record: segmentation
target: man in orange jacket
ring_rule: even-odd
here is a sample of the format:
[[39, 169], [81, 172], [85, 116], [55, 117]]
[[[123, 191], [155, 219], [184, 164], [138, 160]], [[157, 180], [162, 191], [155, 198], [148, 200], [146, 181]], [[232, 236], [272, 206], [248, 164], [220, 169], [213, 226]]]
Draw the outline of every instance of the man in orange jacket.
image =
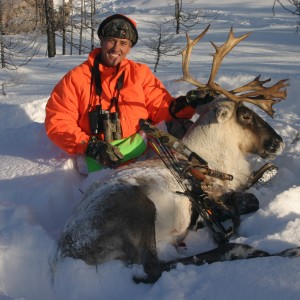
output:
[[[183, 118], [190, 119], [195, 112], [195, 103], [188, 103], [187, 99], [183, 96], [176, 98], [172, 97], [158, 78], [156, 78], [147, 66], [127, 59], [126, 57], [130, 50], [138, 41], [138, 34], [135, 21], [121, 14], [115, 14], [105, 19], [99, 26], [98, 33], [101, 44], [101, 48], [94, 49], [89, 55], [87, 60], [66, 74], [55, 87], [46, 106], [46, 114], [45, 125], [47, 134], [53, 143], [72, 155], [82, 155], [87, 158], [90, 165], [94, 163], [106, 166], [111, 166], [140, 155], [145, 149], [145, 144], [139, 133], [139, 119], [147, 119], [154, 123], [171, 120], [173, 118]], [[95, 167], [90, 167], [88, 171], [93, 171]]]

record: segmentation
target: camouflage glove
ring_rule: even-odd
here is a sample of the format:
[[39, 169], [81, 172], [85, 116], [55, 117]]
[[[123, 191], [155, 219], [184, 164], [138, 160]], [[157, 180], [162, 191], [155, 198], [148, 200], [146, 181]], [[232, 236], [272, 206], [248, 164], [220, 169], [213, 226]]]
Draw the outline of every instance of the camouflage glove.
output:
[[86, 151], [86, 155], [94, 159], [104, 166], [112, 166], [116, 164], [121, 160], [122, 160], [124, 156], [123, 155], [119, 150], [118, 148], [104, 141], [99, 141], [96, 137], [92, 137], [89, 141], [88, 146]]
[[216, 95], [212, 94], [214, 93], [209, 92], [206, 90], [201, 90], [195, 89], [197, 90], [190, 90], [186, 95], [186, 100], [188, 104], [189, 105], [194, 108], [195, 108], [199, 105], [203, 105], [208, 103], [214, 100]]
[[185, 108], [189, 106], [195, 108], [199, 105], [203, 105], [208, 103], [214, 100], [216, 95], [216, 94], [212, 93], [207, 90], [191, 90], [185, 95], [187, 96], [180, 96], [175, 99], [171, 104], [169, 108], [170, 115], [175, 119], [179, 118], [175, 115]]

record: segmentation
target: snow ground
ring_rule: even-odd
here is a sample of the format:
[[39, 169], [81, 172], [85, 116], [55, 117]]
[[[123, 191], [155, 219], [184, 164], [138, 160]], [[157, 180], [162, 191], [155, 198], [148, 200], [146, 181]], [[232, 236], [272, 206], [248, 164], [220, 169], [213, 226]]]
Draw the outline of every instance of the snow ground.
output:
[[[56, 248], [56, 241], [65, 223], [81, 196], [79, 188], [86, 180], [76, 172], [73, 159], [54, 146], [48, 139], [44, 130], [44, 108], [50, 93], [56, 82], [70, 69], [84, 60], [86, 56], [58, 56], [49, 59], [42, 53], [18, 71], [24, 83], [7, 89], [7, 97], [0, 95], [0, 300], [19, 300], [144, 299], [182, 300], [191, 299], [241, 299], [246, 300], [259, 299], [300, 299], [300, 259], [273, 257], [249, 260], [217, 263], [198, 267], [178, 265], [176, 269], [164, 274], [155, 285], [134, 284], [131, 279], [134, 269], [124, 267], [121, 262], [111, 261], [95, 268], [78, 260], [68, 259], [56, 267], [53, 278], [49, 265]], [[286, 148], [274, 162], [279, 168], [279, 174], [269, 186], [250, 189], [260, 199], [261, 205], [259, 211], [244, 218], [236, 242], [243, 242], [272, 253], [300, 245], [300, 160], [300, 140], [295, 138], [300, 134], [300, 56], [299, 52], [300, 36], [295, 34], [296, 19], [279, 9], [274, 17], [272, 11], [273, 1], [247, 1], [227, 0], [208, 3], [203, 0], [196, 0], [193, 5], [198, 8], [214, 10], [218, 13], [218, 19], [210, 20], [211, 28], [203, 41], [193, 54], [191, 72], [203, 80], [207, 79], [210, 71], [210, 40], [220, 43], [226, 39], [229, 30], [232, 25], [238, 35], [252, 30], [252, 35], [234, 50], [225, 60], [221, 70], [220, 83], [229, 87], [233, 87], [253, 76], [261, 74], [263, 78], [271, 77], [275, 81], [287, 77], [290, 82], [287, 100], [275, 106], [276, 111], [275, 118], [264, 117], [284, 139]], [[147, 22], [163, 15], [168, 5], [161, 1], [130, 0], [121, 5], [117, 0], [114, 5], [117, 11], [136, 19], [141, 37], [147, 33]], [[176, 57], [168, 67], [159, 69], [157, 75], [174, 96], [186, 93], [191, 87], [185, 83], [174, 82], [181, 74], [181, 57]], [[206, 235], [199, 237], [198, 233], [192, 233], [188, 241], [189, 247], [208, 248], [212, 246], [210, 237]], [[137, 44], [130, 57], [139, 60], [142, 44]], [[0, 82], [13, 74], [0, 69]], [[194, 30], [191, 35], [198, 33]]]

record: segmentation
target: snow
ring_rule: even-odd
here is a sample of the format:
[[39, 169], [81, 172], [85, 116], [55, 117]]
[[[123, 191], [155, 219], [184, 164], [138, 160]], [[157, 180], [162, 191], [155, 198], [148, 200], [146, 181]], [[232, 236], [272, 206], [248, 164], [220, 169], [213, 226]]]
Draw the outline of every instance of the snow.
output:
[[[56, 83], [66, 72], [84, 60], [86, 55], [63, 56], [59, 54], [54, 58], [48, 59], [43, 52], [18, 71], [23, 83], [13, 87], [6, 87], [7, 96], [0, 95], [0, 300], [39, 300], [150, 299], [185, 299], [300, 299], [300, 258], [273, 257], [208, 264], [201, 266], [188, 266], [178, 265], [176, 269], [164, 273], [158, 282], [152, 285], [134, 284], [131, 275], [139, 271], [139, 265], [128, 269], [119, 261], [109, 261], [97, 267], [87, 265], [80, 260], [68, 259], [55, 265], [50, 264], [56, 252], [56, 242], [65, 223], [82, 196], [80, 189], [90, 180], [78, 174], [73, 159], [52, 144], [46, 136], [43, 123], [45, 115], [44, 108], [50, 93]], [[275, 81], [288, 77], [290, 83], [287, 100], [274, 106], [276, 113], [273, 119], [261, 113], [283, 138], [286, 145], [283, 153], [273, 161], [279, 168], [279, 175], [267, 186], [254, 187], [250, 189], [260, 200], [260, 209], [255, 213], [244, 217], [238, 234], [231, 241], [246, 243], [259, 249], [273, 253], [300, 245], [300, 144], [296, 137], [300, 132], [300, 56], [299, 52], [300, 38], [296, 33], [296, 18], [277, 7], [275, 17], [272, 11], [273, 1], [248, 1], [226, 0], [209, 3], [203, 0], [195, 0], [193, 7], [218, 11], [218, 18], [210, 20], [211, 28], [200, 45], [196, 47], [192, 59], [191, 72], [201, 80], [207, 80], [210, 69], [212, 47], [208, 41], [215, 41], [218, 45], [226, 39], [229, 30], [232, 25], [237, 35], [252, 31], [251, 35], [237, 47], [225, 58], [218, 79], [221, 84], [230, 88], [242, 83], [259, 74], [264, 78], [271, 78]], [[114, 2], [114, 7], [120, 7], [118, 11], [137, 20], [140, 37], [147, 33], [147, 22], [164, 15], [164, 10], [171, 8], [162, 1], [131, 0], [124, 3]], [[159, 68], [157, 74], [174, 96], [186, 93], [192, 87], [185, 83], [174, 82], [181, 74], [181, 57], [175, 57], [169, 67]], [[214, 247], [209, 232], [204, 230], [201, 234], [193, 232], [188, 236], [187, 243], [189, 251], [196, 248], [203, 251]], [[140, 42], [131, 52], [130, 57], [137, 60], [143, 55], [138, 51], [144, 46]], [[4, 70], [0, 70], [0, 83], [14, 74]], [[193, 30], [189, 33], [194, 37], [206, 24], [201, 24], [199, 31]], [[182, 33], [182, 44], [186, 39]], [[258, 164], [263, 162], [256, 158]]]

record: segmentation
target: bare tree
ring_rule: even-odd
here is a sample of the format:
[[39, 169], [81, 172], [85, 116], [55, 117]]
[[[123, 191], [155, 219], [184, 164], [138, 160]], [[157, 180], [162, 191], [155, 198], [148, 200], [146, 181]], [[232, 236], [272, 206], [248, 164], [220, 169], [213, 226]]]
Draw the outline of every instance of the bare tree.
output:
[[[0, 67], [12, 70], [16, 70], [20, 67], [28, 63], [32, 58], [36, 54], [37, 54], [41, 46], [40, 37], [40, 33], [37, 29], [28, 34], [26, 30], [32, 30], [28, 23], [29, 18], [24, 20], [19, 20], [19, 23], [16, 24], [12, 22], [10, 13], [15, 13], [11, 9], [14, 2], [0, 0], [0, 63]], [[27, 33], [26, 38], [22, 35], [15, 34], [15, 32], [21, 33], [21, 29], [25, 30], [25, 33]], [[34, 23], [32, 17], [32, 21], [34, 25]]]
[[[67, 21], [66, 36], [66, 42], [70, 44], [70, 54], [72, 54], [74, 48], [78, 50], [79, 54], [90, 52], [91, 50], [95, 48], [95, 33], [96, 27], [99, 22], [100, 14], [102, 10], [103, 4], [100, 0], [73, 0], [69, 6], [68, 10], [68, 14], [66, 17]], [[56, 33], [60, 35], [60, 32]]]
[[145, 39], [141, 39], [142, 41], [150, 51], [145, 51], [145, 57], [141, 59], [144, 62], [151, 65], [154, 65], [154, 72], [158, 71], [157, 70], [158, 66], [165, 66], [171, 63], [166, 57], [174, 56], [179, 54], [179, 45], [176, 44], [178, 38], [175, 35], [172, 28], [167, 20], [163, 20], [159, 22], [153, 22], [151, 28], [154, 36]]
[[[40, 40], [41, 34], [36, 25], [35, 14], [30, 15], [30, 10], [26, 7], [27, 11], [21, 13], [25, 14], [24, 18], [19, 15], [18, 22], [14, 22], [14, 18], [16, 11], [18, 11], [17, 3], [10, 0], [8, 1], [0, 0], [0, 68], [5, 69], [1, 72], [6, 72], [4, 78], [0, 83], [2, 95], [6, 95], [6, 88], [21, 84], [24, 80], [24, 75], [18, 74], [18, 69], [22, 66], [28, 63], [39, 50], [42, 44]], [[24, 39], [24, 33], [26, 33], [26, 39]]]
[[10, 35], [8, 36], [0, 32], [0, 50], [1, 68], [12, 69], [10, 70], [15, 70], [24, 65], [28, 63], [33, 57], [33, 56], [37, 54], [41, 46], [42, 45], [37, 36], [33, 34], [27, 36], [27, 39], [25, 39], [21, 36], [16, 36]]
[[5, 68], [5, 61], [4, 52], [5, 48], [4, 41], [4, 37], [5, 31], [4, 33], [3, 18], [3, 5], [2, 0], [0, 0], [0, 52], [1, 68]]
[[81, 0], [81, 8], [80, 19], [80, 23], [79, 40], [79, 54], [82, 54], [82, 45], [83, 41], [82, 43], [83, 37], [83, 27], [85, 23], [85, 1], [83, 0]]
[[95, 47], [95, 43], [94, 39], [95, 35], [95, 28], [96, 6], [96, 2], [95, 0], [91, 0], [91, 7], [90, 16], [91, 32], [91, 49], [94, 49]]
[[65, 55], [66, 53], [66, 25], [67, 27], [66, 20], [66, 5], [65, 0], [63, 0], [63, 4], [61, 9], [62, 19], [62, 54]]
[[55, 26], [54, 11], [53, 0], [45, 0], [45, 11], [46, 23], [47, 37], [47, 41], [48, 57], [54, 57], [56, 54], [56, 50], [55, 31]]
[[[112, 9], [113, 5], [116, 0], [103, 1], [101, 0], [63, 0], [63, 6], [59, 8], [59, 12], [54, 11], [54, 15], [56, 35], [62, 38], [63, 48], [63, 54], [67, 43], [70, 45], [70, 54], [73, 54], [73, 50], [76, 49], [79, 54], [87, 53], [96, 47], [95, 34], [97, 27], [101, 20], [103, 12], [105, 12]], [[42, 0], [34, 0], [38, 2]]]
[[44, 30], [46, 21], [45, 18], [44, 0], [34, 0], [35, 18], [35, 28], [41, 27], [40, 28], [43, 32]]
[[16, 86], [23, 83], [24, 81], [24, 75], [22, 74], [18, 74], [17, 71], [11, 72], [12, 71], [8, 72], [6, 76], [4, 81], [0, 82], [1, 86], [1, 92], [3, 96], [5, 96], [7, 95], [5, 90], [7, 86], [8, 87], [11, 87]]
[[70, 53], [72, 56], [73, 52], [73, 34], [74, 30], [73, 25], [74, 12], [73, 5], [71, 9], [70, 24], [70, 44], [69, 42], [70, 46]]
[[97, 23], [97, 18], [103, 4], [100, 0], [62, 0], [62, 6], [60, 6], [58, 12], [54, 10], [54, 22], [55, 34], [62, 39], [62, 53], [66, 55], [66, 44], [70, 44], [70, 54], [73, 54], [73, 48], [77, 49], [79, 54], [86, 53], [95, 47], [95, 43], [94, 39], [95, 33], [95, 27]]
[[274, 0], [273, 7], [273, 13], [275, 16], [275, 6], [277, 3], [284, 9], [290, 13], [294, 15], [298, 16], [297, 30], [296, 28], [297, 33], [299, 33], [300, 23], [300, 1], [298, 0]]
[[[35, 32], [39, 31], [47, 34], [47, 51], [48, 57], [52, 57], [56, 55], [56, 35], [62, 39], [62, 54], [66, 54], [66, 48], [68, 43], [70, 46], [70, 55], [76, 48], [80, 54], [89, 52], [96, 47], [97, 41], [95, 41], [95, 32], [104, 12], [111, 10], [115, 0], [104, 1], [100, 0], [60, 0], [61, 5], [57, 12], [54, 7], [54, 0], [28, 0], [24, 1], [4, 0], [0, 0], [1, 27], [0, 31], [5, 28], [5, 32], [1, 32], [0, 49], [1, 51], [0, 56], [1, 62], [5, 62], [3, 58], [4, 53], [3, 49], [4, 45], [3, 38], [4, 35], [21, 33], [29, 33], [35, 35]], [[3, 2], [8, 8], [5, 12], [3, 9]], [[5, 37], [5, 40], [9, 39]]]
[[194, 0], [187, 0], [186, 3], [187, 4], [185, 8], [183, 8], [183, 0], [174, 0], [174, 7], [175, 9], [173, 21], [173, 26], [174, 26], [176, 30], [176, 34], [179, 34], [181, 29], [184, 31], [188, 31], [191, 28], [200, 23], [202, 19], [210, 17], [216, 18], [216, 14], [214, 14], [207, 12], [203, 10], [196, 9], [191, 7], [191, 4], [193, 4]]

